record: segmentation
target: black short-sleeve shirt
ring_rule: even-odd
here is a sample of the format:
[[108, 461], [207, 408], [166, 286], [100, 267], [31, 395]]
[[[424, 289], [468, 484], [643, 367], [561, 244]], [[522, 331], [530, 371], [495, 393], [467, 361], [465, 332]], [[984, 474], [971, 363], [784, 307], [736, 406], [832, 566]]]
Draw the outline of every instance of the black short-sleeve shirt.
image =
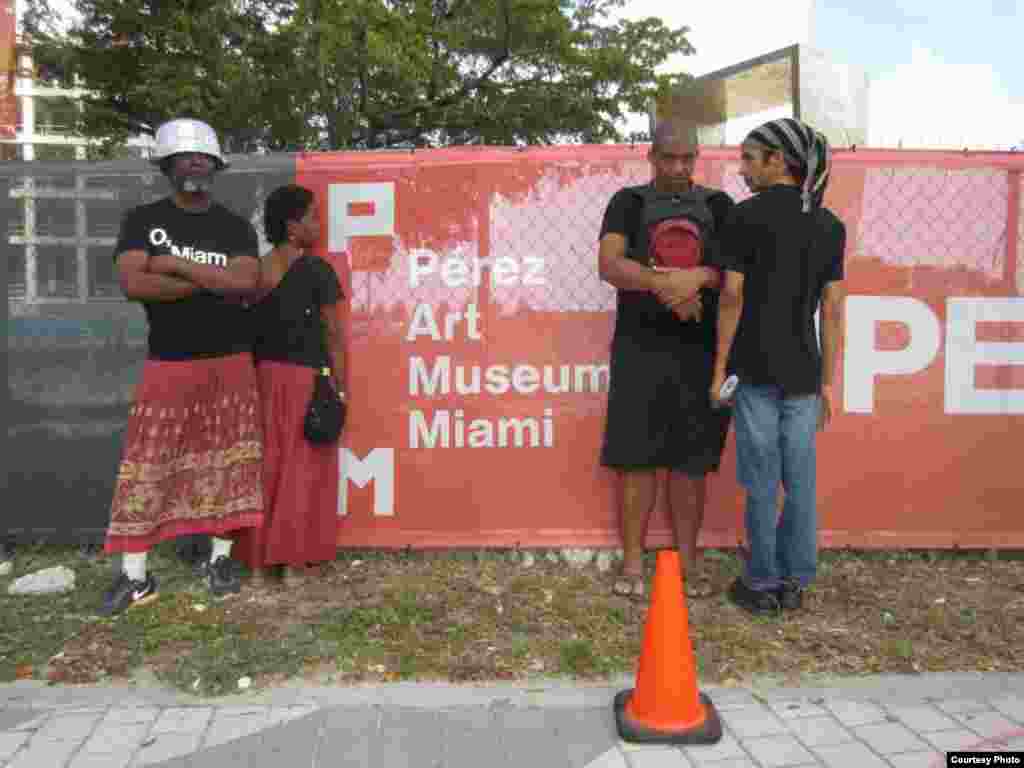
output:
[[821, 208], [809, 213], [803, 213], [800, 189], [791, 185], [778, 185], [769, 188], [735, 206], [725, 227], [722, 248], [723, 265], [726, 269], [744, 274], [744, 300], [741, 318], [728, 365], [742, 380], [755, 385], [773, 385], [781, 387], [786, 396], [818, 393], [821, 383], [821, 357], [815, 325], [815, 318], [825, 284], [844, 279], [845, 225], [829, 209]]
[[327, 348], [325, 330], [320, 311], [322, 307], [334, 305], [343, 295], [339, 280], [332, 266], [321, 258], [311, 255], [304, 255], [293, 262], [277, 286], [253, 306], [256, 323], [256, 341], [254, 354], [257, 361], [266, 360], [315, 367], [330, 365], [329, 352]]
[[[252, 224], [216, 202], [204, 212], [190, 212], [178, 207], [170, 197], [131, 209], [124, 217], [114, 255], [115, 260], [126, 251], [143, 249], [148, 255], [169, 254], [203, 264], [226, 268], [231, 260], [240, 256], [258, 257], [258, 239]], [[253, 337], [249, 313], [238, 298], [221, 296], [206, 290], [200, 290], [190, 296], [173, 302], [142, 301], [148, 322], [148, 357], [161, 360], [182, 360], [223, 356], [251, 350]]]
[[[650, 292], [618, 290], [617, 298], [616, 334], [642, 338], [645, 334], [672, 335], [690, 341], [712, 345], [716, 332], [718, 292], [708, 290], [702, 291], [703, 308], [702, 319], [698, 322], [682, 322]], [[610, 200], [605, 212], [599, 237], [609, 233], [622, 234], [626, 239], [626, 257], [648, 265], [648, 233], [643, 221], [643, 199], [634, 186], [619, 190]], [[709, 266], [721, 267], [720, 237], [728, 215], [735, 203], [727, 193], [717, 190], [706, 200], [716, 223], [705, 244], [703, 264]]]

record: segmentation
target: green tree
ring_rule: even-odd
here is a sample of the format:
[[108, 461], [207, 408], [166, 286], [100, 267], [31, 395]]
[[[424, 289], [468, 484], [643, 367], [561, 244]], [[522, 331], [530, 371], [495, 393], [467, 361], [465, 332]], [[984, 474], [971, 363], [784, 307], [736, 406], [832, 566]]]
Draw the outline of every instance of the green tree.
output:
[[269, 28], [290, 5], [272, 0], [241, 2], [219, 0], [74, 0], [79, 19], [63, 29], [48, 0], [29, 0], [23, 29], [32, 41], [38, 78], [45, 81], [58, 81], [63, 85], [77, 84], [86, 90], [78, 130], [82, 135], [100, 138], [112, 146], [132, 133], [153, 131], [160, 122], [174, 116], [195, 116], [209, 121], [220, 130], [230, 148], [239, 149], [262, 133], [257, 111], [261, 92], [253, 59], [272, 46], [274, 35]]
[[63, 32], [47, 26], [46, 0], [28, 0], [38, 11], [33, 21], [38, 50], [56, 77], [72, 72], [91, 94], [84, 105], [81, 130], [86, 136], [119, 136], [185, 113], [207, 119], [238, 149], [259, 138], [281, 148], [320, 146], [332, 148], [443, 145], [473, 143], [506, 144], [621, 139], [616, 123], [628, 112], [644, 111], [651, 99], [670, 88], [680, 76], [658, 76], [655, 69], [672, 54], [692, 52], [684, 28], [671, 29], [655, 18], [631, 21], [613, 19], [627, 0], [75, 0], [82, 20]]

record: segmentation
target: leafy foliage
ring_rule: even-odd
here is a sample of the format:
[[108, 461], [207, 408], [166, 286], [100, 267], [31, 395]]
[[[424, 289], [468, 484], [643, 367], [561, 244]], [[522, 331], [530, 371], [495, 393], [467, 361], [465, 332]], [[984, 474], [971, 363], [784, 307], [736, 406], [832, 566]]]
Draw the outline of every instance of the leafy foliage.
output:
[[32, 41], [41, 79], [77, 83], [87, 91], [79, 129], [84, 135], [118, 140], [175, 116], [198, 116], [215, 126], [235, 152], [258, 142], [274, 148], [362, 148], [480, 143], [511, 145], [622, 139], [617, 124], [627, 112], [644, 111], [651, 100], [685, 76], [658, 75], [655, 69], [674, 53], [692, 53], [684, 28], [670, 29], [657, 19], [625, 20], [615, 17], [627, 0], [74, 0], [79, 19], [64, 28], [47, 0], [29, 0], [23, 29]]

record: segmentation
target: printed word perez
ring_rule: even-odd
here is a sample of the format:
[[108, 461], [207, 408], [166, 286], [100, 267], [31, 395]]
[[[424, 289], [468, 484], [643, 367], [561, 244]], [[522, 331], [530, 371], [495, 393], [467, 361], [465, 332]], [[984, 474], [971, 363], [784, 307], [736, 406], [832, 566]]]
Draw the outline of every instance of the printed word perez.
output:
[[149, 234], [149, 241], [155, 247], [167, 246], [173, 256], [187, 259], [196, 263], [223, 267], [227, 267], [227, 255], [223, 253], [197, 249], [192, 246], [180, 246], [172, 241], [164, 228], [153, 228]]
[[525, 256], [519, 260], [505, 256], [487, 260], [452, 256], [441, 259], [437, 253], [423, 248], [409, 252], [409, 286], [416, 289], [429, 275], [439, 275], [444, 285], [450, 288], [470, 286], [479, 287], [483, 280], [483, 269], [490, 265], [492, 270], [490, 277], [491, 285], [495, 287], [519, 285], [528, 286], [541, 286], [546, 284], [544, 258]]

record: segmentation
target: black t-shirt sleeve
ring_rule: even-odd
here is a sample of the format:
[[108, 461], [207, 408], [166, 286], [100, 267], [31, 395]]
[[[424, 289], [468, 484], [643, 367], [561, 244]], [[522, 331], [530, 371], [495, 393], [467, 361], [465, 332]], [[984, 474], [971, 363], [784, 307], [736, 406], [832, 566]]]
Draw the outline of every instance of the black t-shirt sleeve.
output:
[[237, 237], [230, 256], [234, 257], [241, 256], [247, 256], [259, 258], [259, 245], [258, 236], [252, 224], [244, 219], [240, 219]]
[[714, 219], [716, 233], [721, 233], [726, 225], [729, 215], [734, 207], [735, 203], [729, 194], [723, 191], [719, 191], [707, 199], [707, 204], [711, 211]]
[[746, 222], [745, 209], [744, 205], [734, 205], [729, 212], [721, 235], [720, 262], [716, 265], [727, 270], [746, 274], [754, 266], [756, 252], [753, 229]]
[[714, 222], [714, 229], [707, 241], [706, 253], [703, 263], [709, 266], [720, 268], [727, 268], [722, 256], [723, 250], [722, 237], [730, 214], [735, 205], [733, 200], [727, 193], [718, 191], [707, 199], [707, 205], [711, 212]]
[[146, 223], [138, 209], [133, 209], [125, 214], [122, 220], [117, 241], [114, 249], [113, 256], [115, 263], [122, 253], [132, 250], [147, 250], [149, 245], [147, 239]]
[[316, 257], [311, 257], [310, 275], [313, 282], [316, 299], [320, 306], [331, 306], [344, 296], [337, 274], [331, 265], [323, 259]]
[[604, 214], [599, 239], [610, 233], [619, 234], [625, 237], [629, 237], [630, 227], [630, 215], [633, 207], [635, 195], [628, 189], [620, 189], [610, 200]]
[[846, 228], [842, 221], [834, 219], [831, 233], [828, 240], [830, 252], [828, 256], [829, 262], [829, 270], [826, 275], [825, 283], [843, 280], [844, 276], [844, 261], [846, 242]]

